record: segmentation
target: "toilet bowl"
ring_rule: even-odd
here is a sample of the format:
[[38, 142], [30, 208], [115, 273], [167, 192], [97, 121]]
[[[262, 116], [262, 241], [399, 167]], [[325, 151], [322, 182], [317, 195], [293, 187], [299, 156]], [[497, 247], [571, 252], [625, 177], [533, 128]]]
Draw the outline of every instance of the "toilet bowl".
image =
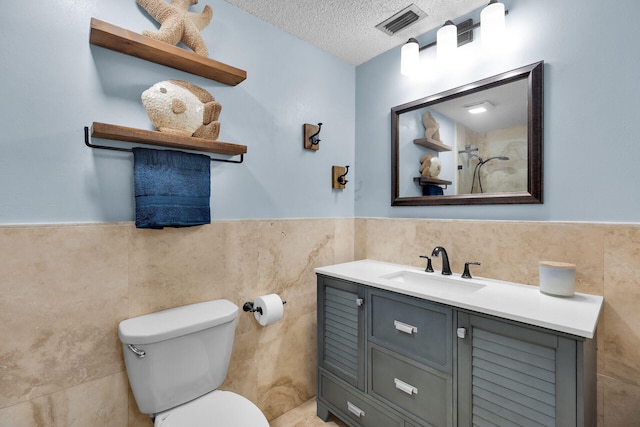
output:
[[124, 358], [130, 385], [139, 410], [153, 417], [155, 426], [170, 427], [269, 427], [268, 421], [257, 406], [246, 398], [232, 392], [217, 389], [225, 380], [232, 352], [238, 307], [228, 300], [215, 300], [170, 309], [125, 320], [119, 323], [118, 333], [123, 346]]
[[269, 423], [258, 407], [247, 399], [237, 394], [228, 391], [216, 390], [199, 398], [175, 408], [160, 413], [156, 415], [154, 427], [210, 427], [214, 426], [227, 427], [269, 427]]

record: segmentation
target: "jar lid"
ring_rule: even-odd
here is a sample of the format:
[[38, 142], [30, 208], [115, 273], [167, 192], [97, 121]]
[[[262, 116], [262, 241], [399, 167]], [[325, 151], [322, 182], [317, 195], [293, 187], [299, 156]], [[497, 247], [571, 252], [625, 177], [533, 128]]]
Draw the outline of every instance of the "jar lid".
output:
[[539, 264], [541, 266], [564, 269], [575, 269], [576, 265], [574, 264], [562, 262], [552, 261], [540, 261]]

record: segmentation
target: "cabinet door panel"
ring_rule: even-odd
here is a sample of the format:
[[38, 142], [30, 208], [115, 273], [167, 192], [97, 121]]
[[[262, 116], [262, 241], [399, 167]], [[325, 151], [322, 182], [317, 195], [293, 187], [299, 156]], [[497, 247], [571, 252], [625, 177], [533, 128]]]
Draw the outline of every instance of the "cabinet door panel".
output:
[[[561, 404], [563, 395], [568, 395], [571, 381], [575, 384], [575, 345], [571, 346], [571, 340], [543, 331], [479, 316], [458, 313], [458, 327], [466, 327], [467, 337], [458, 340], [458, 379], [459, 383], [458, 418], [461, 426], [479, 425], [488, 426], [571, 426], [575, 425], [575, 404]], [[568, 358], [564, 354], [574, 355]], [[574, 359], [573, 364], [567, 362]]]
[[364, 389], [364, 315], [362, 307], [358, 305], [357, 299], [361, 299], [363, 291], [360, 286], [339, 280], [322, 277], [318, 277], [318, 362], [320, 366], [326, 369], [352, 385]]

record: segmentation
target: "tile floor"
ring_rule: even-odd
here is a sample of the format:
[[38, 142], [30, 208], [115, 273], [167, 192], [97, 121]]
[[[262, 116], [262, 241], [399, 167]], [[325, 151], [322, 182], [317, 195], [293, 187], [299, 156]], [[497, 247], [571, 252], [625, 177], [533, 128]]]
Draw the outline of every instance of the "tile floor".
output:
[[270, 422], [270, 427], [347, 427], [347, 425], [340, 421], [332, 415], [326, 423], [316, 416], [316, 401], [314, 397], [298, 407], [293, 409]]

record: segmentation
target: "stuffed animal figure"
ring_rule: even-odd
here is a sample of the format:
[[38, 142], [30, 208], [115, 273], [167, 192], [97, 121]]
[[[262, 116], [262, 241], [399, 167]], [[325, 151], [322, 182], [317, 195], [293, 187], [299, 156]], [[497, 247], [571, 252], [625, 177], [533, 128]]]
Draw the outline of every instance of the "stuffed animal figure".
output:
[[179, 80], [169, 80], [156, 83], [141, 94], [142, 102], [151, 120], [158, 131], [177, 135], [199, 137], [214, 141], [218, 138], [221, 124], [217, 121], [222, 107], [209, 92], [188, 82]]
[[175, 46], [179, 42], [183, 43], [197, 54], [207, 57], [209, 52], [199, 32], [210, 23], [212, 16], [212, 10], [210, 6], [206, 5], [201, 13], [188, 12], [189, 7], [198, 3], [198, 0], [170, 0], [169, 4], [164, 0], [137, 0], [137, 3], [147, 11], [155, 20], [161, 24], [159, 31], [143, 30], [143, 35]]
[[437, 157], [430, 154], [425, 154], [420, 160], [421, 165], [419, 170], [422, 177], [431, 177], [435, 178], [440, 174], [441, 170], [441, 160]]
[[425, 128], [425, 137], [440, 142], [439, 128], [439, 124], [432, 116], [431, 112], [428, 111], [423, 114], [422, 120]]

